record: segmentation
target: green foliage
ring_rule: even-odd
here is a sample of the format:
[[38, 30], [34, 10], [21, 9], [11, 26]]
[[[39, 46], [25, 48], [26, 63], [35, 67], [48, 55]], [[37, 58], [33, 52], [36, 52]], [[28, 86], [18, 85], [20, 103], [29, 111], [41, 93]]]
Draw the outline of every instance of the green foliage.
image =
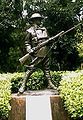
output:
[[[76, 119], [81, 119], [83, 116], [83, 70], [79, 71], [75, 71], [69, 72], [70, 71], [64, 72], [50, 72], [52, 77], [52, 81], [54, 85], [58, 88], [59, 86], [60, 95], [63, 100], [65, 109], [67, 110], [69, 114], [72, 118], [78, 120]], [[24, 73], [14, 73], [12, 74], [8, 73], [6, 74], [0, 74], [0, 117], [4, 119], [8, 117], [8, 113], [11, 108], [9, 103], [11, 92], [12, 90], [12, 93], [17, 93], [20, 86], [22, 82], [23, 76], [24, 78]], [[47, 81], [45, 79], [42, 71], [37, 71], [36, 73], [35, 71], [27, 82], [27, 86], [26, 87], [30, 90], [35, 90], [44, 89], [47, 85]]]
[[79, 118], [83, 117], [83, 69], [82, 71], [70, 72], [64, 73], [63, 76], [62, 80], [61, 80], [59, 88], [60, 90], [60, 95], [64, 102], [64, 106], [65, 108], [68, 112], [72, 118], [77, 119], [81, 119]]
[[[37, 12], [39, 12], [46, 17], [48, 17], [43, 21], [44, 23], [44, 25], [47, 29], [50, 37], [58, 33], [63, 30], [65, 31], [69, 29], [75, 25], [79, 22], [75, 19], [76, 14], [78, 14], [81, 7], [82, 7], [83, 3], [82, 1], [77, 1], [74, 3], [68, 0], [60, 1], [62, 0], [47, 0], [49, 1], [43, 0], [44, 1], [36, 0], [28, 0], [28, 1], [26, 0], [26, 4], [25, 8], [28, 12], [28, 17], [30, 17], [32, 13]], [[77, 67], [78, 56], [78, 52], [76, 48], [77, 43], [79, 40], [80, 39], [76, 39], [75, 35], [77, 30], [75, 29], [68, 33], [64, 36], [58, 39], [56, 39], [57, 44], [54, 45], [51, 52], [52, 53], [51, 56], [50, 62], [51, 70], [75, 70]]]
[[[27, 84], [27, 87], [31, 90], [37, 90], [41, 89], [46, 88], [47, 84], [48, 84], [46, 79], [45, 78], [43, 74], [43, 72], [39, 71], [35, 72], [34, 72], [29, 80]], [[52, 80], [53, 84], [58, 88], [60, 80], [61, 80], [61, 73], [59, 72], [51, 72]]]
[[[17, 62], [18, 64], [17, 58], [18, 60], [17, 56], [16, 58], [17, 52], [19, 57], [20, 56], [20, 52], [18, 52], [18, 49], [20, 49], [19, 41], [20, 43], [21, 41], [20, 36], [22, 36], [23, 32], [21, 35], [22, 30], [21, 23], [23, 26], [22, 21], [22, 14], [21, 16], [22, 8], [22, 4], [20, 0], [16, 1], [5, 0], [1, 0], [0, 3], [0, 40], [1, 38], [0, 43], [0, 54], [1, 52], [0, 57], [1, 60], [0, 65], [0, 72], [7, 72], [11, 70], [11, 72], [16, 71], [17, 67], [18, 69]], [[9, 53], [13, 51], [12, 50], [11, 48], [12, 48], [16, 51], [16, 55], [14, 53], [15, 58], [11, 60], [11, 58], [13, 55]], [[10, 61], [14, 64], [12, 66], [11, 68]], [[21, 32], [18, 31], [20, 30]], [[18, 6], [20, 7], [17, 7]]]
[[21, 70], [21, 64], [20, 66], [19, 60], [21, 52], [19, 48], [20, 47], [14, 47], [16, 48], [10, 47], [8, 55], [10, 56], [8, 56], [8, 60], [7, 60], [9, 65], [8, 70], [9, 68], [9, 72], [13, 72], [16, 71], [14, 70], [19, 71], [20, 68]]
[[11, 74], [12, 78], [11, 76], [11, 92], [13, 93], [17, 93], [19, 88], [21, 84], [22, 79], [24, 74], [22, 73], [17, 73], [19, 72]]
[[36, 72], [34, 72], [27, 83], [27, 86], [26, 87], [30, 90], [39, 90], [45, 88], [45, 80], [42, 72], [38, 71]]
[[79, 46], [78, 50], [79, 48], [79, 56], [83, 58], [83, 43], [80, 43]]
[[[12, 72], [19, 71], [23, 70], [21, 68], [22, 66], [18, 63], [18, 59], [25, 54], [24, 39], [25, 41], [25, 33], [26, 29], [30, 26], [29, 22], [29, 18], [33, 12], [40, 12], [42, 15], [46, 17], [47, 18], [42, 21], [45, 23], [42, 23], [47, 29], [50, 37], [51, 36], [52, 36], [63, 30], [65, 31], [73, 26], [79, 22], [75, 19], [76, 14], [78, 14], [80, 9], [83, 5], [83, 2], [81, 1], [77, 1], [74, 3], [71, 2], [71, 0], [63, 0], [65, 1], [59, 0], [24, 0], [25, 2], [25, 4], [24, 9], [23, 6], [23, 1], [21, 0], [1, 0], [0, 3], [0, 39], [1, 37], [0, 44], [0, 60], [1, 58], [0, 67], [0, 72]], [[76, 49], [77, 42], [80, 40], [81, 36], [77, 35], [78, 37], [75, 36], [77, 29], [70, 32], [65, 36], [59, 39], [56, 39], [57, 43], [54, 47], [53, 46], [52, 53], [50, 61], [51, 65], [50, 65], [52, 70], [67, 70], [74, 69], [78, 66], [76, 66], [78, 58], [78, 53]], [[27, 15], [24, 19], [22, 15], [23, 9], [27, 10], [28, 12], [28, 17]], [[10, 64], [11, 62], [12, 64], [12, 65]], [[72, 61], [73, 58], [73, 63]]]
[[11, 92], [11, 85], [10, 78], [10, 74], [0, 74], [0, 118], [4, 119], [3, 120], [7, 118], [8, 116], [9, 111], [11, 108], [9, 102], [9, 101], [11, 97], [10, 98]]
[[[26, 88], [29, 90], [38, 90], [46, 88], [48, 83], [44, 76], [43, 72], [41, 71], [36, 71], [38, 72], [34, 72], [31, 76], [27, 82]], [[24, 75], [24, 73], [13, 73], [11, 78], [11, 82], [12, 86], [11, 89], [13, 93], [17, 93], [20, 86], [22, 82]], [[53, 84], [57, 87], [59, 86], [59, 83], [61, 79], [61, 73], [59, 72], [51, 72], [52, 80]]]
[[83, 61], [83, 25], [79, 26], [81, 27], [81, 31], [80, 28], [78, 30], [76, 34], [76, 38], [80, 40], [79, 41], [77, 45], [77, 49], [79, 53], [79, 61], [78, 61], [80, 65]]
[[[47, 80], [45, 80], [44, 76], [42, 71], [36, 71], [38, 72], [34, 72], [31, 76], [27, 82], [26, 88], [30, 90], [37, 90], [45, 88], [47, 85]], [[13, 93], [17, 93], [19, 88], [21, 85], [23, 78], [25, 74], [26, 73], [17, 73], [19, 72], [11, 74], [12, 75], [11, 80], [11, 87], [12, 85], [11, 89]], [[58, 73], [54, 74], [56, 73], [53, 74], [52, 72], [52, 78], [53, 76], [52, 82], [54, 82], [54, 83], [57, 87], [59, 83], [58, 83], [60, 79], [58, 78], [61, 76], [56, 74]], [[58, 81], [55, 81], [56, 80]]]
[[[24, 73], [17, 73], [19, 72], [11, 74], [10, 73], [4, 74], [0, 74], [0, 118], [4, 120], [7, 118], [8, 118], [8, 114], [11, 108], [9, 101], [10, 101], [11, 97], [10, 98], [11, 92], [13, 93], [17, 93], [19, 88], [21, 85], [24, 75]], [[42, 71], [37, 71], [36, 73], [35, 71], [27, 82], [26, 88], [28, 88], [30, 90], [38, 90], [46, 88], [47, 84], [47, 81], [45, 79]], [[59, 84], [59, 82], [61, 79], [60, 71], [59, 73], [55, 72], [51, 72], [52, 77], [52, 81], [55, 85], [57, 88]]]
[[51, 70], [52, 81], [56, 88], [57, 87], [58, 88], [59, 87], [62, 75], [63, 72], [59, 71], [55, 72], [57, 71], [52, 72]]

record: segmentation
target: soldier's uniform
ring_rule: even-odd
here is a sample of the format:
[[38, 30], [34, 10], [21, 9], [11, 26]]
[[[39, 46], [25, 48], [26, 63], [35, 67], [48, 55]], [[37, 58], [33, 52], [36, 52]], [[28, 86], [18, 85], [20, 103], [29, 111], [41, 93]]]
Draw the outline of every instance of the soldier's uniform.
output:
[[[30, 56], [30, 60], [31, 60], [28, 67], [27, 68], [27, 72], [26, 70], [25, 76], [23, 80], [23, 83], [20, 89], [19, 90], [20, 93], [23, 93], [24, 92], [26, 83], [30, 76], [40, 65], [41, 63], [41, 68], [43, 71], [45, 76], [48, 81], [48, 83], [50, 87], [55, 89], [55, 87], [52, 83], [51, 81], [51, 77], [49, 69], [49, 59], [47, 55], [48, 51], [48, 47], [46, 46], [45, 46], [41, 48], [34, 53]], [[27, 34], [25, 43], [26, 49], [26, 50], [28, 53], [34, 50], [32, 49], [35, 47], [46, 40], [47, 38], [48, 40], [48, 36], [47, 31], [45, 27], [41, 27], [36, 24], [35, 24], [27, 30]], [[39, 13], [36, 13], [32, 15], [31, 18], [31, 19], [35, 18], [33, 19], [37, 18], [35, 19], [39, 18], [40, 20], [41, 16]]]

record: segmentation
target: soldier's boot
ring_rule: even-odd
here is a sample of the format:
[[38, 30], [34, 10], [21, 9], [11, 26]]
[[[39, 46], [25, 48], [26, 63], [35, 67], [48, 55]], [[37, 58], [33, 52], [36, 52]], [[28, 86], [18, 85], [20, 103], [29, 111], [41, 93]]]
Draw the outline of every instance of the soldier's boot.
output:
[[18, 94], [23, 94], [24, 93], [27, 81], [32, 73], [33, 73], [33, 70], [28, 70], [25, 74], [25, 75], [23, 79], [21, 87], [20, 86]]
[[18, 94], [23, 94], [25, 90], [25, 88], [27, 81], [28, 74], [26, 72], [22, 82], [21, 87], [19, 89]]
[[52, 80], [50, 73], [50, 71], [48, 70], [46, 71], [45, 69], [45, 74], [46, 78], [48, 81], [48, 87], [46, 88], [51, 89], [57, 90], [55, 89], [57, 89], [54, 84], [53, 84], [51, 80]]
[[18, 95], [19, 94], [23, 94], [25, 90], [25, 83], [23, 82], [20, 88], [19, 89]]
[[51, 89], [57, 90], [55, 89], [57, 89], [51, 81], [50, 79], [48, 82], [48, 87], [46, 88]]

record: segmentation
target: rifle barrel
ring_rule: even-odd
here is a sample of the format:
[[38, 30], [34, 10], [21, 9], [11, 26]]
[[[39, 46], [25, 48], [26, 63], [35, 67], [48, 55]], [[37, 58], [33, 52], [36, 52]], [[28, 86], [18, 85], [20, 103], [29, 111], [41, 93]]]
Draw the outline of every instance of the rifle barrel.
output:
[[69, 32], [77, 27], [81, 24], [83, 23], [80, 23], [78, 24], [64, 32], [62, 35], [63, 35]]

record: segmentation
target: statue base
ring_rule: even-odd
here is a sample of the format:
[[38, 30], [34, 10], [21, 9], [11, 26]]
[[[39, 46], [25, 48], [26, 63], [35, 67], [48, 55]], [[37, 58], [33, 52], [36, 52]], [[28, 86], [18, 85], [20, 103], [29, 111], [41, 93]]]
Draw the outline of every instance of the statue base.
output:
[[[52, 116], [52, 120], [70, 120], [67, 114], [62, 105], [61, 99], [56, 90], [55, 90], [48, 89], [44, 90], [30, 91], [24, 92], [24, 94], [18, 96], [17, 94], [12, 94], [11, 101], [10, 100], [11, 106], [11, 111], [10, 111], [8, 120], [27, 120], [26, 117], [26, 97], [31, 96], [49, 96], [50, 98], [51, 108]], [[27, 102], [28, 104], [28, 101]]]

